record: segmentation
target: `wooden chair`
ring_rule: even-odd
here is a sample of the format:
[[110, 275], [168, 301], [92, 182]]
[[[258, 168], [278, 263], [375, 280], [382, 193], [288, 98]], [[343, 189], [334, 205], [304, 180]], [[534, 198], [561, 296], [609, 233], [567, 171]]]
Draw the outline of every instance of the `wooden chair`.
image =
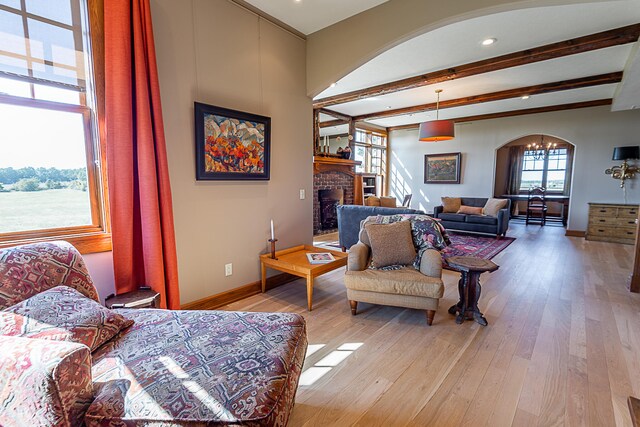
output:
[[401, 206], [404, 207], [409, 207], [412, 198], [412, 194], [408, 194], [406, 195], [405, 195]]
[[546, 222], [546, 216], [548, 208], [546, 204], [545, 197], [546, 189], [542, 187], [529, 188], [527, 204], [526, 225], [531, 222], [538, 223], [542, 226], [544, 226]]

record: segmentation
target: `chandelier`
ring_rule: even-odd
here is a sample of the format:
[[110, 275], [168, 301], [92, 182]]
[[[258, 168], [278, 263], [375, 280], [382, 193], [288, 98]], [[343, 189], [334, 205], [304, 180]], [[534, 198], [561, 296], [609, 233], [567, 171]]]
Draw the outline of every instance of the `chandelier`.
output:
[[549, 142], [545, 144], [543, 140], [543, 134], [540, 137], [540, 144], [535, 142], [527, 144], [528, 155], [535, 160], [542, 160], [550, 154], [556, 154], [556, 148], [557, 144]]

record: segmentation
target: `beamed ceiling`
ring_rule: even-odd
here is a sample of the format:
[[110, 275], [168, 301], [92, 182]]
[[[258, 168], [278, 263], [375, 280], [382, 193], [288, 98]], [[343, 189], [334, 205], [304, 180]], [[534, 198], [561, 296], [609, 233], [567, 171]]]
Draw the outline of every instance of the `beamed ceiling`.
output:
[[[494, 14], [452, 24], [411, 39], [385, 52], [339, 80], [336, 85], [325, 90], [314, 99], [314, 108], [320, 109], [321, 135], [345, 133], [349, 130], [345, 120], [349, 118], [386, 128], [411, 128], [423, 121], [435, 119], [436, 89], [442, 89], [439, 118], [451, 119], [457, 122], [613, 104], [613, 110], [640, 108], [640, 54], [637, 46], [640, 33], [640, 0], [626, 0], [533, 8]], [[489, 46], [482, 46], [481, 41], [487, 38], [496, 38], [497, 42]]]

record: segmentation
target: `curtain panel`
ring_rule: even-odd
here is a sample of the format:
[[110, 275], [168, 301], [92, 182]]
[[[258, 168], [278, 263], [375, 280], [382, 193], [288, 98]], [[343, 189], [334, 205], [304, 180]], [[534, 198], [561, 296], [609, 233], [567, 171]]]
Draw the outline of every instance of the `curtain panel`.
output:
[[107, 160], [115, 281], [116, 293], [122, 293], [134, 290], [145, 284], [161, 294], [161, 306], [177, 310], [180, 306], [173, 214], [154, 42], [149, 0], [109, 0], [104, 5], [105, 72], [105, 112], [107, 144]]
[[520, 189], [522, 173], [524, 153], [526, 149], [526, 145], [519, 145], [509, 147], [509, 167], [507, 185], [507, 194], [512, 195], [516, 195], [520, 193]]

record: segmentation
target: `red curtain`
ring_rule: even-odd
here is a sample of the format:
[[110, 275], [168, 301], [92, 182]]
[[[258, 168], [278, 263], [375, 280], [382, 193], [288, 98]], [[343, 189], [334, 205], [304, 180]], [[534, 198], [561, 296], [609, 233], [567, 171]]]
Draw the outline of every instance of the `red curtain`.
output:
[[109, 0], [104, 2], [105, 46], [105, 113], [107, 136], [107, 163], [116, 293], [122, 293], [137, 289], [141, 285], [148, 285], [161, 294], [163, 307], [179, 309], [180, 304], [172, 204], [152, 26], [149, 0]]

